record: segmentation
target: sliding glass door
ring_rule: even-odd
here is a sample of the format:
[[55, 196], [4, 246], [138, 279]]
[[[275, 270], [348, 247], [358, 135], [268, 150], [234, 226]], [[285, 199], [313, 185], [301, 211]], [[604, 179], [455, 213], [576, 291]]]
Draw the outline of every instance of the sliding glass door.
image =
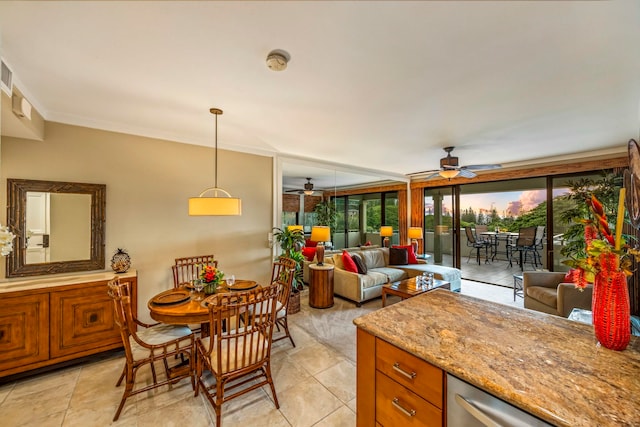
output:
[[425, 254], [430, 256], [429, 262], [440, 265], [449, 266], [455, 266], [455, 230], [454, 187], [443, 187], [439, 188], [425, 189], [424, 248]]

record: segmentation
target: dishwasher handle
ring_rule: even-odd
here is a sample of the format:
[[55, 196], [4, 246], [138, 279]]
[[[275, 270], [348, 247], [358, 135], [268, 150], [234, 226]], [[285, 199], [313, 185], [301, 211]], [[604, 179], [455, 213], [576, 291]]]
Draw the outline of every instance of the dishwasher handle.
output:
[[496, 422], [488, 415], [468, 400], [459, 394], [455, 393], [455, 398], [456, 402], [471, 415], [484, 425], [484, 426], [489, 427], [503, 427], [502, 425]]

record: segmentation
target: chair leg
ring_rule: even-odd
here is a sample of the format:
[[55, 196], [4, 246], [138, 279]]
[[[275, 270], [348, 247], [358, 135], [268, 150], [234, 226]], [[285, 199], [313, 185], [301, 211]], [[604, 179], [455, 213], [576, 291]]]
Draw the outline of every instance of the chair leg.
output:
[[288, 336], [290, 340], [293, 347], [295, 348], [296, 346], [294, 341], [290, 333], [288, 326], [288, 321], [287, 316], [280, 320], [282, 320], [282, 324], [285, 331], [286, 336]]
[[270, 362], [268, 362], [265, 368], [265, 374], [267, 378], [267, 380], [270, 386], [276, 409], [279, 409], [279, 402], [276, 393], [271, 373], [270, 366]]

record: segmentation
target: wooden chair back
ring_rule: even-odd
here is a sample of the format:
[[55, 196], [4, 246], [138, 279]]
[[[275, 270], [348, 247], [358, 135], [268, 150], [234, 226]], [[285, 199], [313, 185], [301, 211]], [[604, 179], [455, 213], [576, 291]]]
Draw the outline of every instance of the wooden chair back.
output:
[[243, 292], [217, 294], [215, 300], [210, 306], [210, 329], [214, 338], [209, 340], [208, 354], [217, 366], [214, 371], [218, 382], [224, 383], [223, 377], [234, 376], [252, 373], [264, 365], [270, 358], [278, 292], [278, 285], [270, 285]]
[[172, 267], [174, 286], [176, 288], [186, 283], [190, 283], [193, 279], [197, 279], [200, 275], [203, 265], [212, 265], [217, 268], [218, 262], [214, 259], [214, 255], [203, 255], [201, 256], [187, 257], [175, 259], [175, 263]]
[[273, 263], [272, 270], [271, 283], [279, 285], [278, 294], [278, 302], [281, 307], [288, 307], [288, 303], [296, 268], [296, 261], [290, 258], [282, 257], [279, 260]]

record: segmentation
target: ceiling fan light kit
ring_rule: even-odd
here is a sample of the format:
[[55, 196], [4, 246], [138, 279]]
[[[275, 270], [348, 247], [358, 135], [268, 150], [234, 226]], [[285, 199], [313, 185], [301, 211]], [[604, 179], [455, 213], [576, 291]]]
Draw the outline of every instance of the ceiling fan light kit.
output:
[[483, 170], [496, 169], [502, 166], [498, 164], [480, 164], [464, 166], [459, 166], [459, 158], [451, 155], [451, 153], [455, 147], [451, 146], [442, 148], [447, 153], [446, 157], [440, 159], [440, 170], [426, 171], [413, 173], [407, 175], [412, 176], [426, 174], [431, 174], [425, 178], [428, 179], [438, 176], [450, 180], [456, 177], [472, 179], [478, 176], [471, 170]]

